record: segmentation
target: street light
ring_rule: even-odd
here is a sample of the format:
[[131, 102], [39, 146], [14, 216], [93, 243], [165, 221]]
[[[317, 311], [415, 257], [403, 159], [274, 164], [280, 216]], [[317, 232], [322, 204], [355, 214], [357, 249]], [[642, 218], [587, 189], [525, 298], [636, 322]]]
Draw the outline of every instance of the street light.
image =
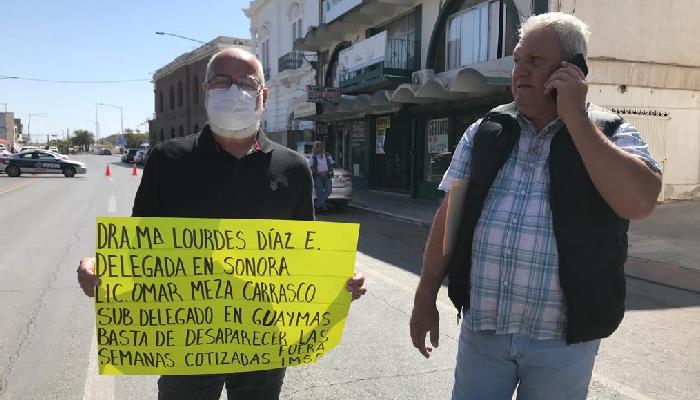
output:
[[194, 39], [188, 37], [170, 33], [164, 32], [154, 32], [158, 35], [165, 35], [172, 36], [188, 40], [204, 44], [206, 44], [206, 42]]
[[4, 105], [4, 111], [6, 115], [7, 112], [7, 103], [0, 103], [0, 104]]
[[120, 114], [121, 134], [123, 140], [124, 138], [123, 117], [123, 108], [120, 106], [110, 104], [102, 103], [98, 103], [98, 105], [107, 106], [120, 109]]
[[44, 113], [29, 113], [28, 116], [27, 135], [29, 138], [29, 142], [31, 145], [31, 135], [30, 131], [31, 119], [32, 116], [45, 116], [48, 114]]

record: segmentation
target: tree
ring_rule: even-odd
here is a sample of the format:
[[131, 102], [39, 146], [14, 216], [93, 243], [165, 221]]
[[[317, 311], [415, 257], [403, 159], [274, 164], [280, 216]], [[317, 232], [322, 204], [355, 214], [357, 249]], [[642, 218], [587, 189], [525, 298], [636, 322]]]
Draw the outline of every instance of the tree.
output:
[[94, 136], [91, 132], [84, 130], [75, 130], [70, 140], [73, 146], [80, 146], [85, 152], [94, 142]]
[[139, 147], [142, 143], [146, 143], [148, 140], [148, 135], [140, 133], [138, 129], [135, 131], [131, 129], [125, 129], [124, 133], [126, 138], [126, 148], [135, 148]]
[[49, 141], [48, 146], [53, 146], [57, 147], [60, 153], [68, 154], [70, 149], [71, 143], [69, 140], [53, 139]]

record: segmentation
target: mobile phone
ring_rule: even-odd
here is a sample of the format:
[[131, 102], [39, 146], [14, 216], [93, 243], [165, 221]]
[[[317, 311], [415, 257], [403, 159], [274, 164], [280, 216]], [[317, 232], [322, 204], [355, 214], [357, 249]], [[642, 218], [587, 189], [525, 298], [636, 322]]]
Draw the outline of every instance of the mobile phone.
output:
[[[586, 77], [588, 73], [588, 68], [584, 57], [580, 52], [571, 59], [568, 62], [577, 66], [583, 73]], [[555, 103], [556, 103], [557, 99], [557, 89], [551, 89], [550, 93]]]

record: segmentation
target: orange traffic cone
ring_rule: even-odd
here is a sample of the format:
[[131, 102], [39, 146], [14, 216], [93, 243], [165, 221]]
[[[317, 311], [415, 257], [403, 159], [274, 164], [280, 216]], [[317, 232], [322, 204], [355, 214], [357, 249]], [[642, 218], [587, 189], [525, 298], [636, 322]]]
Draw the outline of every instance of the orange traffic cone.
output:
[[134, 163], [132, 170], [132, 176], [138, 176], [137, 168], [135, 164]]
[[111, 176], [111, 171], [110, 166], [108, 163], [106, 168], [105, 175], [106, 176], [108, 177]]

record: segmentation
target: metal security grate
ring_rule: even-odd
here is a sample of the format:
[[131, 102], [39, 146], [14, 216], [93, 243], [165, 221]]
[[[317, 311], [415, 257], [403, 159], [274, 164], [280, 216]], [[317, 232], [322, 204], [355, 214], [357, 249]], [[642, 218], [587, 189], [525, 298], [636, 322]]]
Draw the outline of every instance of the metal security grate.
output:
[[[659, 163], [663, 174], [667, 158], [667, 145], [670, 132], [670, 125], [671, 115], [667, 112], [650, 109], [633, 109], [610, 106], [605, 108], [607, 108], [619, 115], [626, 121], [638, 129], [642, 137], [649, 147], [649, 151]], [[665, 184], [662, 177], [662, 188], [658, 200], [662, 202], [665, 198], [664, 188]]]

